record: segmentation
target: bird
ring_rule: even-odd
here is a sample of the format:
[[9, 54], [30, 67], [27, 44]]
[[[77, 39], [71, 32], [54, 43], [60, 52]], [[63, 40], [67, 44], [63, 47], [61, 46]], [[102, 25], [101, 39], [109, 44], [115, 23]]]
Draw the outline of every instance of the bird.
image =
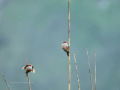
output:
[[23, 71], [25, 68], [26, 72], [25, 71], [26, 75], [27, 77], [29, 72], [35, 73], [35, 70], [33, 66], [31, 65], [27, 65], [29, 64], [25, 65], [22, 69]]
[[69, 47], [66, 41], [65, 40], [62, 44], [62, 48], [67, 54], [68, 57], [69, 55]]

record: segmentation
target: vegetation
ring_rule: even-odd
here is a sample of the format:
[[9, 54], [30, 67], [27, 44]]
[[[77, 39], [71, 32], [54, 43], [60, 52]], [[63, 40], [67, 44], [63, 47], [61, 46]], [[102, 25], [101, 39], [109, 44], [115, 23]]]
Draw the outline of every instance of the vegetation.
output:
[[[61, 48], [61, 44], [63, 40], [68, 41], [68, 26], [67, 28], [68, 20], [68, 15], [67, 11], [68, 9], [67, 5], [68, 5], [67, 1], [63, 0], [39, 1], [32, 1], [28, 0], [24, 1], [5, 0], [1, 0], [0, 5], [0, 73], [4, 74], [11, 89], [14, 90], [19, 90], [28, 88], [28, 85], [24, 83], [13, 83], [16, 82], [26, 82], [27, 78], [21, 69], [25, 63], [25, 58], [28, 58], [28, 64], [33, 64], [35, 68], [36, 72], [33, 76], [32, 72], [29, 76], [31, 81], [31, 90], [35, 89], [46, 90], [44, 89], [55, 90], [63, 90], [61, 89], [68, 90], [68, 80], [69, 82], [68, 73], [68, 58]], [[85, 1], [79, 0], [73, 1], [71, 0], [70, 4], [70, 14], [71, 24], [70, 30], [71, 44], [70, 48], [71, 54], [71, 90], [78, 90], [78, 83], [75, 78], [76, 78], [76, 72], [74, 66], [74, 58], [73, 51], [77, 52], [76, 53], [78, 73], [80, 82], [80, 90], [86, 90], [90, 89], [91, 85], [89, 78], [88, 66], [87, 62], [86, 53], [85, 49], [87, 48], [89, 52], [89, 56], [91, 65], [90, 64], [91, 72], [91, 76], [95, 77], [94, 72], [94, 50], [98, 51], [97, 52], [97, 83], [96, 87], [101, 90], [119, 90], [120, 73], [119, 70], [119, 55], [120, 49], [119, 51], [120, 41], [119, 42], [120, 34], [120, 11], [119, 13], [120, 7], [118, 0], [111, 0], [107, 1], [101, 0], [93, 0]], [[6, 84], [2, 82], [5, 82], [1, 74], [0, 81], [1, 86], [0, 90], [7, 90]], [[95, 83], [93, 82], [93, 90], [95, 87]], [[93, 81], [96, 79], [92, 78]]]

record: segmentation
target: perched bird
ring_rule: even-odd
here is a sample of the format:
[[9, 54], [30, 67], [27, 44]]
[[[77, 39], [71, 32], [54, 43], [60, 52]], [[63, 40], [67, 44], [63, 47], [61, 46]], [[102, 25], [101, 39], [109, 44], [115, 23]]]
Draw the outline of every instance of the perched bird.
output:
[[69, 55], [69, 47], [66, 41], [65, 40], [62, 44], [62, 48], [67, 54], [68, 57]]
[[33, 66], [31, 65], [25, 65], [22, 69], [22, 70], [25, 69], [26, 70], [25, 74], [26, 72], [26, 76], [27, 76], [29, 72], [35, 73], [35, 70]]

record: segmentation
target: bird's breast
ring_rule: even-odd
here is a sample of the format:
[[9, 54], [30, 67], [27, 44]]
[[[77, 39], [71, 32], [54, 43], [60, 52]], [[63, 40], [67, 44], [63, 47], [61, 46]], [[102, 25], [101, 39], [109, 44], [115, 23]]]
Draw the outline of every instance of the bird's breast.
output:
[[26, 66], [26, 71], [31, 71], [32, 69], [31, 65], [30, 67], [29, 65], [27, 68]]

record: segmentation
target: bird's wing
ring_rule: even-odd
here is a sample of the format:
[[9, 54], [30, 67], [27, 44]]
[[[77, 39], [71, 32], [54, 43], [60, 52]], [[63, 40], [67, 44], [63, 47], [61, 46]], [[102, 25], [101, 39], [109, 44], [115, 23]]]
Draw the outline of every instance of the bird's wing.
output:
[[27, 69], [25, 68], [29, 65], [27, 65], [23, 67], [22, 70], [25, 69]]
[[68, 47], [68, 52], [69, 50], [69, 45]]
[[35, 73], [35, 70], [33, 66], [32, 67], [32, 72]]
[[33, 69], [32, 72], [35, 73], [35, 69]]
[[25, 67], [22, 68], [22, 69], [23, 70]]

